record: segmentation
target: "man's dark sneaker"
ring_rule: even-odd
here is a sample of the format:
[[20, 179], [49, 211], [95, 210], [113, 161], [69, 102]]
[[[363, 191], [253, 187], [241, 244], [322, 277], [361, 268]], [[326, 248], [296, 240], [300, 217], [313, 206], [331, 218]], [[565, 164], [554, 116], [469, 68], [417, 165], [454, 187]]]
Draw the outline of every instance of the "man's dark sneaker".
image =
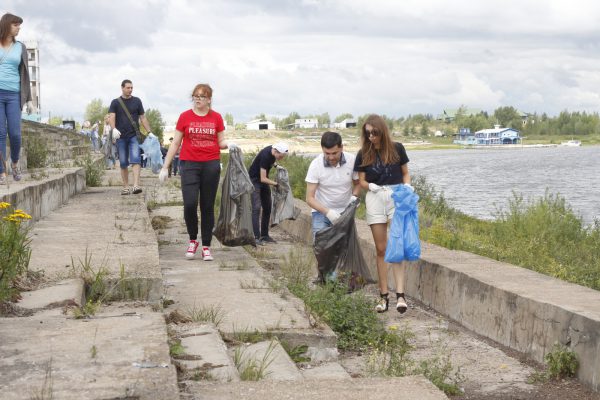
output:
[[264, 243], [277, 243], [272, 237], [268, 236], [264, 236], [259, 239]]

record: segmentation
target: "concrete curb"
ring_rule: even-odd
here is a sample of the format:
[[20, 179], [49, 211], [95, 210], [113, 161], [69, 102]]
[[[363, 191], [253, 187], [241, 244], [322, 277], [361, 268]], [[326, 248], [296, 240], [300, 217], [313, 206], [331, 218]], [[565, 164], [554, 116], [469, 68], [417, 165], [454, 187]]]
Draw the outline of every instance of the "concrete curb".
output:
[[4, 193], [0, 194], [0, 202], [9, 202], [13, 207], [21, 209], [28, 213], [32, 217], [32, 221], [37, 221], [46, 216], [52, 211], [67, 203], [71, 197], [83, 191], [86, 187], [85, 173], [82, 168], [69, 168], [65, 173], [45, 179], [41, 181], [27, 181], [23, 183], [11, 183], [11, 187]]
[[[596, 391], [600, 390], [600, 299], [600, 292], [553, 278], [525, 269], [466, 252], [450, 250], [423, 242], [421, 259], [408, 268], [406, 293], [476, 333], [523, 353], [539, 362], [544, 362], [544, 357], [557, 342], [569, 346], [577, 355], [580, 363], [577, 378]], [[306, 243], [311, 243], [310, 224], [311, 219], [310, 208], [303, 202], [296, 199], [296, 204], [302, 211], [297, 221], [285, 221], [280, 225], [287, 232]], [[370, 230], [365, 221], [357, 219], [356, 224], [360, 243], [363, 254], [376, 277], [375, 260], [376, 254]]]

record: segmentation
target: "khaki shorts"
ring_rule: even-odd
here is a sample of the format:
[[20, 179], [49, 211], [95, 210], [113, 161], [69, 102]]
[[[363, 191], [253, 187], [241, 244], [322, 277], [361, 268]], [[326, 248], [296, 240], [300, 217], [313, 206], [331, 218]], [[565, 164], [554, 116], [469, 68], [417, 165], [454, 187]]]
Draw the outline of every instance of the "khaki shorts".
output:
[[368, 191], [366, 195], [366, 220], [368, 225], [386, 223], [392, 218], [395, 208], [394, 202], [391, 197], [394, 186], [383, 186], [379, 192], [375, 193]]

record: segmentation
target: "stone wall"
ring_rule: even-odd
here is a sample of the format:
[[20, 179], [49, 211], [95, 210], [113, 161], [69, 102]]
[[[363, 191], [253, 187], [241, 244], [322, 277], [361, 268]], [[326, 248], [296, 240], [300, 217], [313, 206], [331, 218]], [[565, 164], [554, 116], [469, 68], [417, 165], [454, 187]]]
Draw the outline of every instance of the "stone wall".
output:
[[23, 169], [27, 171], [27, 160], [26, 147], [28, 141], [36, 139], [42, 142], [46, 148], [47, 154], [46, 165], [60, 164], [74, 159], [89, 152], [91, 148], [90, 140], [87, 138], [71, 130], [64, 129], [50, 125], [26, 120], [22, 120], [22, 136], [23, 140], [21, 154], [21, 164]]

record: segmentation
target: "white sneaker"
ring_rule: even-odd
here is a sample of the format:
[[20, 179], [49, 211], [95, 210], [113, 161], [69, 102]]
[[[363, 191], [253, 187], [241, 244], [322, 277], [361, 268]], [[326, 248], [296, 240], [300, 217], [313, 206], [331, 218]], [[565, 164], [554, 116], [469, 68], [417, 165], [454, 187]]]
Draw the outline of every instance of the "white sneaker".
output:
[[209, 247], [203, 247], [202, 254], [203, 260], [206, 261], [212, 261], [213, 259]]
[[195, 256], [197, 249], [199, 245], [199, 242], [195, 240], [190, 240], [188, 248], [185, 256], [189, 259], [193, 259]]

